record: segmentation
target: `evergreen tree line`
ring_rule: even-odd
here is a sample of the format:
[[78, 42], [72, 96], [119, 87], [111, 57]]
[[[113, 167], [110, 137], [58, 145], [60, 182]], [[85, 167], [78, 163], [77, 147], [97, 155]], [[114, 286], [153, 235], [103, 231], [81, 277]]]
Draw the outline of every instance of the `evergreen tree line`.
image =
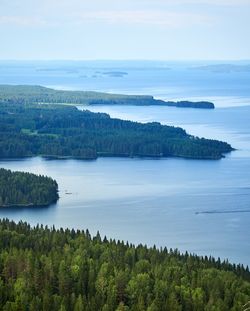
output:
[[158, 102], [152, 96], [144, 95], [130, 95], [114, 94], [98, 92], [86, 91], [73, 91], [57, 90], [41, 86], [23, 85], [0, 85], [0, 101], [6, 101], [4, 102], [13, 101], [17, 101], [21, 103], [60, 103], [81, 104], [85, 105], [92, 104], [93, 101], [99, 100], [103, 100], [107, 103], [128, 104], [136, 104], [145, 105], [154, 104]]
[[15, 102], [9, 103], [0, 103], [0, 158], [32, 156], [36, 155], [83, 158], [88, 159], [94, 159], [100, 156], [115, 156], [132, 157], [136, 156], [151, 157], [167, 157], [171, 156], [201, 159], [218, 159], [222, 158], [224, 153], [234, 150], [229, 144], [220, 141], [195, 137], [187, 134], [183, 129], [170, 126], [164, 126], [156, 122], [144, 124], [134, 122], [111, 118], [106, 113], [93, 113], [89, 111], [80, 111], [75, 107], [55, 105], [33, 105], [19, 104]]
[[58, 229], [39, 226], [33, 228], [26, 223], [21, 222], [17, 224], [6, 219], [0, 221], [0, 309], [4, 311], [37, 311], [41, 310], [94, 311], [120, 311], [124, 310], [141, 311], [243, 311], [243, 305], [250, 300], [250, 275], [249, 270], [241, 265], [232, 265], [226, 261], [216, 260], [211, 257], [201, 257], [188, 254], [181, 254], [176, 250], [149, 248], [142, 245], [136, 246], [119, 241], [102, 239], [98, 233], [93, 239], [88, 231]]
[[144, 95], [124, 95], [85, 91], [74, 91], [56, 90], [40, 86], [16, 85], [0, 85], [0, 100], [8, 102], [9, 101], [17, 101], [21, 103], [64, 103], [88, 105], [95, 105], [99, 104], [110, 105], [131, 105], [146, 106], [150, 105], [171, 106], [186, 108], [195, 108], [212, 109], [215, 107], [213, 103], [205, 101], [196, 102], [184, 101], [175, 102], [171, 101], [165, 101], [156, 99], [152, 96]]
[[1, 168], [0, 169], [0, 207], [17, 206], [46, 206], [52, 203], [55, 203], [58, 199], [58, 186], [56, 181], [49, 177], [22, 172], [14, 172]]

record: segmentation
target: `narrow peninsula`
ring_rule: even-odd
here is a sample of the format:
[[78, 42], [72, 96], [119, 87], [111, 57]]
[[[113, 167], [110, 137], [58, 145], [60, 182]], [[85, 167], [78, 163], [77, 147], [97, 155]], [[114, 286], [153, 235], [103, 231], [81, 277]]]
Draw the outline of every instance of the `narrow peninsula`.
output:
[[27, 207], [44, 206], [48, 206], [54, 203], [58, 200], [58, 186], [56, 181], [49, 177], [43, 176], [39, 176], [34, 174], [22, 172], [14, 172], [1, 168], [0, 171], [0, 207]]
[[197, 159], [221, 159], [225, 153], [232, 151], [233, 149], [228, 143], [216, 140], [200, 138], [188, 134], [181, 128], [163, 125], [157, 122], [145, 123], [147, 124], [111, 118], [107, 113], [94, 113], [86, 110], [82, 112], [73, 106], [47, 104], [26, 104], [17, 102], [15, 100], [0, 103], [0, 158], [12, 158], [34, 156], [46, 156], [60, 158], [66, 158], [70, 157], [84, 159], [95, 159], [100, 156], [105, 157], [177, 157]]
[[155, 99], [153, 96], [145, 95], [124, 95], [85, 91], [74, 91], [56, 90], [40, 86], [14, 85], [0, 85], [0, 101], [9, 101], [13, 100], [28, 103], [58, 103], [82, 105], [122, 105], [145, 106], [164, 106], [184, 108], [213, 109], [215, 108], [213, 103], [206, 101], [190, 102], [192, 101], [164, 101], [159, 99]]

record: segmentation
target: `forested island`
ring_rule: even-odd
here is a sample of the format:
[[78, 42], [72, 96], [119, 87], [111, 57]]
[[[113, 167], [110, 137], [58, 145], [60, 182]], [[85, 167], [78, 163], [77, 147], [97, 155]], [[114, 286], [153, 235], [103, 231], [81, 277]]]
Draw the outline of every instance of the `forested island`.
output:
[[34, 156], [71, 157], [85, 159], [95, 159], [100, 156], [143, 157], [180, 157], [198, 159], [219, 159], [223, 157], [225, 153], [232, 151], [233, 149], [229, 144], [220, 141], [195, 137], [186, 133], [183, 129], [171, 126], [164, 126], [156, 122], [144, 124], [140, 123], [111, 118], [108, 114], [102, 113], [93, 113], [89, 111], [80, 111], [74, 106], [35, 104], [27, 104], [21, 103], [17, 100], [10, 100], [7, 102], [0, 102], [0, 158], [8, 158]]
[[205, 101], [194, 102], [188, 101], [165, 101], [156, 99], [152, 96], [140, 95], [124, 95], [103, 93], [99, 92], [81, 91], [72, 91], [56, 90], [40, 86], [16, 85], [0, 85], [0, 101], [6, 101], [13, 100], [26, 103], [61, 103], [70, 104], [93, 105], [125, 105], [148, 106], [165, 106], [185, 108], [213, 109], [215, 104]]
[[187, 254], [179, 254], [178, 250], [150, 248], [142, 245], [135, 246], [121, 241], [109, 240], [105, 237], [101, 238], [99, 233], [91, 238], [89, 231], [49, 228], [41, 226], [32, 227], [26, 223], [21, 222], [17, 224], [8, 220], [0, 220], [0, 309], [5, 311], [12, 310], [21, 310], [38, 311], [42, 310], [87, 311], [179, 311], [183, 310], [208, 311], [242, 311], [244, 305], [250, 300], [250, 274], [248, 268], [212, 258]]
[[17, 207], [40, 206], [47, 206], [54, 203], [58, 200], [58, 186], [56, 181], [49, 177], [43, 176], [39, 176], [34, 174], [22, 172], [14, 172], [1, 168], [0, 169], [0, 207]]

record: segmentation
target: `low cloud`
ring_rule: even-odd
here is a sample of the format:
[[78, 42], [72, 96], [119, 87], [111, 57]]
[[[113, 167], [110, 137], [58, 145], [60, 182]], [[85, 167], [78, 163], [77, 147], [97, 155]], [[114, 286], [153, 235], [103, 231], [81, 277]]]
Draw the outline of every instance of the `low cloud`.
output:
[[11, 15], [0, 16], [0, 25], [23, 27], [57, 27], [71, 25], [71, 26], [92, 23], [124, 25], [145, 26], [155, 26], [169, 28], [176, 28], [187, 27], [195, 25], [209, 25], [213, 23], [212, 18], [206, 15], [181, 12], [171, 12], [164, 10], [122, 10], [93, 10], [80, 13], [69, 14], [68, 16], [52, 16], [46, 18], [41, 16], [9, 16]]
[[189, 13], [178, 12], [156, 11], [138, 10], [134, 10], [118, 11], [113, 10], [109, 11], [97, 11], [85, 12], [80, 15], [78, 22], [84, 23], [89, 22], [99, 22], [112, 24], [151, 25], [176, 28], [184, 26], [190, 26], [200, 24], [211, 24], [212, 22], [211, 18], [207, 16]]
[[25, 27], [39, 26], [40, 27], [47, 26], [48, 24], [48, 22], [38, 17], [22, 16], [0, 16], [0, 25], [16, 26]]

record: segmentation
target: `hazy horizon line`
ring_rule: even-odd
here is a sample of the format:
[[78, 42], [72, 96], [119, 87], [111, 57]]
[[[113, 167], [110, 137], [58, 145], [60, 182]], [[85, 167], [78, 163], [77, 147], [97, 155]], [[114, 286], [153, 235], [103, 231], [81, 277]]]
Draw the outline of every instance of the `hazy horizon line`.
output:
[[117, 59], [107, 58], [101, 59], [103, 58], [91, 59], [72, 59], [68, 58], [62, 59], [58, 58], [52, 58], [50, 59], [0, 59], [0, 62], [28, 62], [33, 61], [31, 62], [39, 61], [44, 62], [48, 61], [49, 62], [55, 61], [62, 62], [60, 61], [68, 62], [66, 61], [75, 62], [103, 62], [108, 61], [117, 62], [121, 61], [142, 62], [200, 62], [204, 61], [219, 62], [250, 62], [250, 58], [248, 59], [196, 59], [149, 59], [125, 58]]

